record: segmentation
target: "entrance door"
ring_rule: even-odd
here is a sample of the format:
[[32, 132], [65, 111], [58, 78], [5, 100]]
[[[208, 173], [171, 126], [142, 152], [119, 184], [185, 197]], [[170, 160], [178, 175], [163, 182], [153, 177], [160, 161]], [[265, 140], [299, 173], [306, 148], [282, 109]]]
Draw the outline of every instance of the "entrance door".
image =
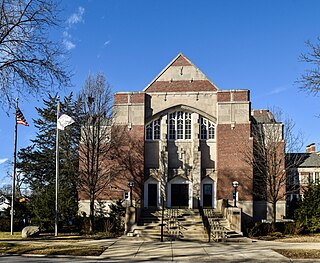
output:
[[212, 208], [212, 184], [203, 184], [203, 207], [208, 207]]
[[182, 208], [186, 208], [188, 207], [189, 193], [189, 189], [188, 184], [171, 184], [171, 206], [173, 207]]
[[151, 206], [155, 206], [156, 208], [157, 204], [157, 184], [148, 184], [148, 205], [149, 207]]

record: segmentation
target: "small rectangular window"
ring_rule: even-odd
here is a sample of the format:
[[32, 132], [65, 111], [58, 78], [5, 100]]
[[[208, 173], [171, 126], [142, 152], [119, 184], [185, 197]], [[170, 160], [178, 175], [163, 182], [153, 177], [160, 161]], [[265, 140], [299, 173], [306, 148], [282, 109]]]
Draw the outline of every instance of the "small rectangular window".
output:
[[154, 122], [154, 128], [153, 126], [154, 130], [154, 140], [159, 140], [160, 138], [160, 119], [156, 120]]
[[191, 139], [191, 113], [187, 113], [186, 111], [185, 116], [185, 139]]
[[146, 139], [148, 140], [152, 140], [152, 123], [151, 123], [147, 125], [146, 128]]
[[317, 184], [319, 184], [319, 172], [315, 172], [315, 181], [313, 181]]

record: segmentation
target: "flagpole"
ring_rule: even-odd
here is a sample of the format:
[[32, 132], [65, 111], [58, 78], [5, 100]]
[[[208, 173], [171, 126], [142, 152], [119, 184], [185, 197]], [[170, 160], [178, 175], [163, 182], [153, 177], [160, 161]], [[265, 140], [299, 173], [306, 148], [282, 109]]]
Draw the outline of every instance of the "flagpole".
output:
[[11, 218], [11, 235], [15, 234], [14, 233], [13, 229], [14, 225], [14, 207], [15, 191], [15, 187], [16, 169], [16, 161], [17, 143], [17, 116], [18, 102], [18, 98], [16, 99], [15, 118], [15, 122], [14, 141], [14, 153], [13, 168], [12, 181], [12, 185], [11, 208], [11, 212], [10, 210]]
[[59, 95], [57, 98], [57, 116], [56, 139], [56, 190], [55, 194], [56, 199], [55, 206], [55, 236], [58, 236], [58, 228], [59, 214], [58, 201], [59, 183], [59, 135], [58, 122], [60, 111], [60, 104]]

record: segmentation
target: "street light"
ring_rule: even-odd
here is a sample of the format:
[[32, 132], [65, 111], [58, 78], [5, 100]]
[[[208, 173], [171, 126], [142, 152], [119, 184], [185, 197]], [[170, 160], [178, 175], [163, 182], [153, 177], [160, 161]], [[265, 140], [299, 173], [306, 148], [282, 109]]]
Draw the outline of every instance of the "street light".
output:
[[130, 181], [129, 180], [128, 185], [130, 188], [130, 207], [134, 206], [133, 205], [132, 198], [132, 190], [134, 186], [134, 181]]
[[234, 188], [234, 197], [233, 195], [234, 203], [234, 207], [237, 207], [236, 203], [237, 201], [237, 189], [239, 185], [239, 182], [238, 181], [234, 181], [233, 180], [232, 185]]

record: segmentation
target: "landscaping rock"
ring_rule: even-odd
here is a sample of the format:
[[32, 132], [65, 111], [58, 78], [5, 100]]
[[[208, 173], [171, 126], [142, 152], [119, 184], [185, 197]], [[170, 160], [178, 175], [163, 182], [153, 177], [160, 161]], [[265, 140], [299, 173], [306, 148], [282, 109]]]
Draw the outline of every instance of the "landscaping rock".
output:
[[39, 236], [40, 232], [40, 228], [37, 226], [26, 226], [28, 227], [24, 227], [22, 231], [22, 238], [34, 237]]

